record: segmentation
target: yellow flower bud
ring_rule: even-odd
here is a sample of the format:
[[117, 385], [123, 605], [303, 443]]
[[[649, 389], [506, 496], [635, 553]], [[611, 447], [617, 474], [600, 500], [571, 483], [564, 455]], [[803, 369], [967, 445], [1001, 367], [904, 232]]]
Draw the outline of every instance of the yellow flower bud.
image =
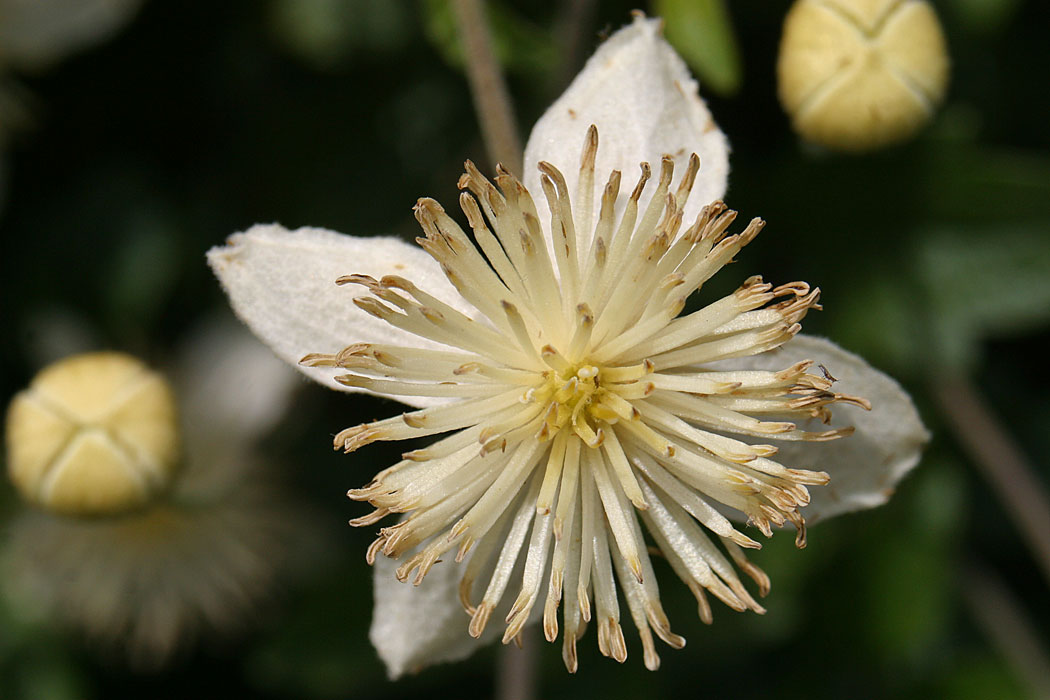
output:
[[944, 34], [932, 7], [924, 0], [798, 0], [789, 12], [785, 22], [778, 63], [779, 97], [797, 132], [806, 139], [836, 150], [855, 152], [870, 150], [907, 139], [926, 123], [944, 96], [950, 69]]
[[165, 379], [135, 358], [122, 353], [102, 352], [71, 356], [42, 370], [27, 389], [15, 396], [8, 409], [6, 431], [9, 476], [25, 499], [52, 511], [78, 515], [111, 514], [142, 506], [169, 484], [177, 462], [178, 432], [174, 395]]

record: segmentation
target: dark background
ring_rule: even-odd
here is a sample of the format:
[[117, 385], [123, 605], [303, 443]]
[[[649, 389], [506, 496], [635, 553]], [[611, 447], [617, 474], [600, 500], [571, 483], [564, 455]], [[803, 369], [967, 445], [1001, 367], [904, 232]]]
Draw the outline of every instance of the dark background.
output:
[[[668, 576], [661, 591], [676, 631], [690, 640], [685, 651], [661, 650], [662, 670], [645, 672], [631, 629], [624, 666], [598, 656], [593, 629], [581, 642], [580, 673], [565, 674], [558, 645], [540, 645], [540, 697], [678, 697], [1024, 698], [1033, 692], [974, 614], [974, 605], [1002, 612], [977, 586], [983, 575], [999, 581], [1046, 648], [1050, 617], [1046, 583], [1011, 518], [952, 431], [934, 391], [944, 382], [968, 381], [1031, 461], [1045, 489], [1050, 473], [1044, 440], [1050, 419], [1046, 359], [1050, 330], [1050, 131], [1045, 100], [1050, 8], [1038, 1], [958, 0], [938, 2], [954, 65], [948, 99], [929, 127], [914, 142], [865, 156], [838, 156], [799, 143], [776, 100], [774, 64], [786, 1], [730, 3], [744, 71], [738, 92], [706, 97], [733, 147], [728, 203], [745, 217], [761, 215], [770, 225], [718, 282], [728, 290], [758, 271], [771, 281], [807, 280], [822, 287], [825, 312], [807, 317], [806, 332], [829, 336], [899, 379], [913, 395], [934, 438], [922, 462], [888, 506], [813, 528], [807, 550], [795, 551], [790, 535], [777, 537], [753, 558], [774, 580], [764, 618], [716, 607], [713, 627], [700, 624], [689, 592]], [[227, 303], [204, 261], [204, 250], [256, 222], [319, 226], [355, 235], [417, 235], [410, 207], [423, 194], [451, 204], [463, 158], [486, 161], [445, 3], [242, 1], [213, 3], [149, 0], [115, 37], [43, 71], [9, 71], [30, 102], [32, 124], [8, 134], [6, 201], [0, 215], [1, 395], [6, 399], [26, 384], [47, 358], [48, 329], [61, 319], [100, 346], [132, 352], [162, 367], [189, 328]], [[135, 674], [57, 623], [15, 628], [0, 615], [0, 698], [146, 697], [375, 698], [488, 695], [493, 683], [497, 649], [390, 684], [366, 637], [371, 610], [371, 573], [362, 558], [371, 532], [347, 528], [344, 521], [366, 511], [342, 498], [402, 449], [378, 445], [348, 458], [328, 451], [328, 436], [354, 422], [395, 412], [390, 402], [340, 395], [304, 384], [288, 417], [265, 441], [268, 454], [286, 465], [287, 489], [316, 509], [322, 556], [286, 581], [244, 633], [189, 648], [161, 673]], [[566, 11], [545, 2], [493, 2], [498, 41], [524, 135], [579, 67], [557, 32]], [[624, 25], [637, 3], [601, 2], [577, 38], [581, 58], [589, 55], [601, 35]], [[0, 519], [22, 508], [7, 488], [0, 497]]]

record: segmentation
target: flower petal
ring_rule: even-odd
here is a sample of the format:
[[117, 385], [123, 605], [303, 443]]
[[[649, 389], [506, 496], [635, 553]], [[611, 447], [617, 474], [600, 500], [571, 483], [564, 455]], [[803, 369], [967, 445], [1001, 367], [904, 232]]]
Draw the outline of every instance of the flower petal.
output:
[[[328, 387], [344, 391], [371, 393], [364, 389], [346, 387], [334, 380], [340, 369], [300, 367], [299, 360], [308, 353], [333, 353], [357, 342], [387, 343], [420, 348], [440, 348], [444, 346], [403, 331], [360, 311], [352, 302], [358, 290], [335, 285], [336, 278], [357, 272], [378, 278], [391, 273], [409, 278], [432, 295], [467, 314], [472, 312], [442, 273], [437, 263], [419, 248], [392, 237], [357, 238], [317, 228], [302, 228], [291, 232], [276, 224], [253, 226], [249, 231], [232, 235], [223, 246], [213, 247], [207, 254], [209, 264], [223, 286], [237, 315], [282, 359], [298, 367], [304, 374]], [[419, 408], [447, 401], [430, 397], [401, 397], [402, 402]]]
[[374, 566], [374, 605], [370, 639], [387, 668], [388, 675], [393, 680], [407, 673], [414, 673], [429, 665], [460, 660], [467, 657], [480, 647], [493, 641], [499, 633], [499, 625], [490, 625], [480, 638], [471, 637], [467, 631], [467, 618], [458, 597], [458, 586], [463, 574], [463, 566], [450, 562], [435, 566], [419, 586], [397, 581], [394, 573], [400, 562], [378, 556]]
[[[676, 177], [682, 175], [692, 152], [700, 156], [701, 168], [684, 213], [684, 225], [690, 225], [703, 206], [725, 195], [728, 170], [728, 142], [714, 121], [682, 59], [661, 36], [661, 20], [647, 18], [639, 13], [632, 23], [603, 43], [561, 97], [550, 107], [533, 128], [524, 155], [524, 183], [536, 201], [537, 209], [544, 226], [549, 222], [549, 214], [536, 165], [543, 160], [552, 163], [564, 174], [570, 192], [576, 192], [582, 148], [588, 127], [596, 124], [600, 140], [596, 161], [593, 212], [599, 212], [601, 192], [612, 170], [621, 170], [621, 204], [637, 184], [640, 162], [649, 162], [658, 177], [661, 159], [665, 154], [674, 157]], [[650, 183], [647, 194], [655, 190], [655, 183]]]
[[[870, 401], [873, 409], [869, 412], [854, 406], [838, 404], [833, 409], [832, 427], [854, 426], [856, 430], [852, 436], [828, 442], [784, 442], [777, 445], [780, 449], [776, 459], [787, 466], [826, 471], [832, 476], [829, 485], [810, 488], [811, 502], [802, 512], [810, 524], [839, 514], [882, 505], [893, 493], [896, 485], [918, 462], [929, 436], [911, 399], [896, 381], [872, 367], [860, 357], [822, 338], [798, 336], [779, 349], [749, 358], [744, 362], [749, 369], [780, 370], [796, 362], [809, 359], [821, 364], [837, 379], [832, 391], [863, 397]], [[814, 426], [800, 426], [810, 430], [824, 430], [828, 428], [813, 420]], [[733, 360], [734, 366], [740, 368], [741, 360]]]

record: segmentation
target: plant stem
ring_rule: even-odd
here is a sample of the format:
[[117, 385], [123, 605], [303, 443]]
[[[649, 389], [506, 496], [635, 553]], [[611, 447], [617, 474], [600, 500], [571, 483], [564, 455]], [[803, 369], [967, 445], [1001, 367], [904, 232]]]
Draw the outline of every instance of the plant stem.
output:
[[493, 50], [492, 40], [481, 0], [453, 0], [452, 4], [465, 55], [468, 79], [483, 138], [490, 158], [496, 163], [500, 163], [520, 177], [522, 164], [522, 150], [512, 106], [503, 76]]
[[1036, 698], [1050, 698], [1050, 663], [1047, 653], [1027, 615], [1013, 595], [998, 576], [982, 567], [968, 566], [964, 573], [963, 597], [976, 622], [1033, 694]]
[[944, 376], [934, 384], [934, 395], [956, 437], [1003, 503], [1007, 512], [1025, 540], [1048, 582], [1050, 582], [1050, 501], [1043, 486], [1019, 448], [999, 422], [971, 382], [963, 376]]
[[521, 633], [522, 646], [520, 649], [511, 644], [504, 646], [499, 652], [495, 697], [499, 700], [533, 700], [536, 696], [536, 661], [537, 652], [535, 634], [527, 634], [536, 630], [526, 630]]

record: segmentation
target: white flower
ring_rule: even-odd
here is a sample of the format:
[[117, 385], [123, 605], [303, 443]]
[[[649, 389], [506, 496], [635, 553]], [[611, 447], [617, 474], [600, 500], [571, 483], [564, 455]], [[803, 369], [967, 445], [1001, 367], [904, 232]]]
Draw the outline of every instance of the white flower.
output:
[[[328, 386], [394, 397], [421, 410], [349, 428], [336, 436], [336, 447], [351, 452], [371, 442], [451, 433], [428, 447], [410, 452], [351, 496], [376, 508], [353, 524], [370, 525], [397, 512], [405, 516], [382, 530], [367, 554], [380, 573], [417, 584], [420, 590], [377, 579], [373, 639], [392, 675], [467, 654], [473, 646], [455, 619], [455, 590], [470, 615], [469, 633], [479, 638], [502, 601], [505, 644], [540, 610], [547, 639], [562, 635], [565, 664], [575, 671], [577, 638], [593, 618], [601, 651], [621, 661], [626, 657], [620, 605], [623, 601], [640, 634], [647, 668], [659, 666], [652, 634], [681, 648], [663, 610], [642, 526], [698, 600], [702, 619], [711, 620], [708, 592], [735, 610], [764, 612], [735, 572], [741, 569], [765, 594], [770, 581], [742, 552], [761, 545], [722, 513], [732, 513], [767, 536], [786, 521], [796, 526], [798, 546], [805, 545], [805, 507], [810, 519], [882, 503], [900, 477], [915, 464], [926, 434], [909, 399], [893, 381], [828, 342], [794, 336], [820, 292], [800, 282], [776, 286], [750, 276], [735, 293], [681, 317], [687, 298], [758, 234], [764, 222], [754, 219], [739, 234], [728, 233], [736, 215], [717, 200], [725, 190], [727, 147], [682, 63], [660, 36], [659, 22], [640, 17], [601, 46], [582, 73], [536, 125], [525, 152], [525, 185], [501, 169], [493, 185], [468, 161], [460, 201], [473, 238], [430, 198], [416, 204], [425, 253], [394, 239], [359, 239], [319, 230], [256, 226], [208, 254], [239, 315], [279, 354]], [[834, 376], [875, 404], [832, 390]], [[369, 294], [351, 299], [332, 282], [362, 286]], [[828, 425], [832, 403], [856, 409]]]

